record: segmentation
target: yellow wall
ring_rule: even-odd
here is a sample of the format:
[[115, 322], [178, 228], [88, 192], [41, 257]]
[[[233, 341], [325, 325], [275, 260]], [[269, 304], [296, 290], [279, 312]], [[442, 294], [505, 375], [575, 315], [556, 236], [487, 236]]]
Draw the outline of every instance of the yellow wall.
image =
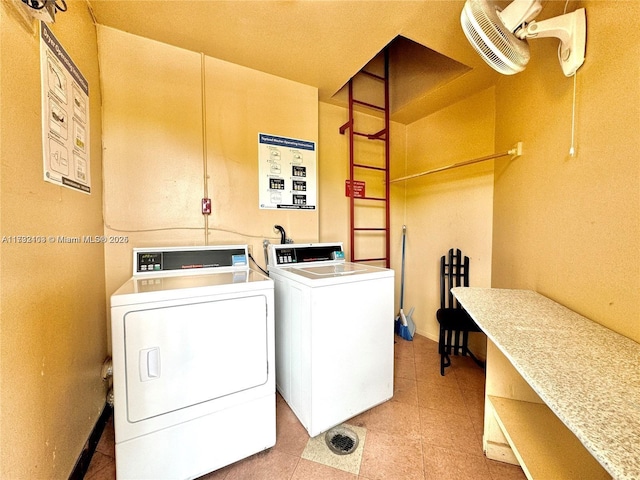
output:
[[165, 246], [228, 243], [249, 244], [258, 263], [264, 267], [263, 239], [279, 242], [279, 236], [272, 226], [279, 223], [296, 242], [318, 241], [318, 211], [260, 210], [258, 194], [258, 132], [318, 142], [318, 89], [205, 56], [207, 178], [205, 184], [212, 202], [212, 214], [207, 220], [202, 216], [200, 201], [205, 195], [202, 131], [202, 111], [201, 58], [200, 54], [100, 26], [98, 32], [103, 95], [105, 188], [105, 233], [126, 236], [129, 242], [119, 245], [106, 245], [107, 292], [108, 296], [131, 275], [131, 248], [138, 246]]
[[[106, 354], [106, 330], [103, 249], [101, 244], [61, 244], [48, 242], [43, 244], [0, 243], [0, 449], [0, 478], [15, 479], [68, 477], [105, 403], [105, 386], [101, 377], [101, 366]], [[51, 29], [88, 81], [90, 92], [90, 133], [92, 194], [87, 195], [43, 181], [40, 81], [40, 45], [37, 24], [21, 20], [9, 2], [2, 2], [0, 9], [0, 122], [0, 200], [1, 204], [0, 233], [2, 237], [19, 235], [66, 236], [102, 235], [102, 198], [100, 93], [95, 29], [85, 1], [68, 1], [68, 12], [59, 14]]]
[[[493, 266], [493, 287], [533, 289], [606, 326], [640, 342], [640, 112], [640, 35], [637, 28], [640, 3], [589, 1], [571, 5], [571, 9], [584, 6], [587, 13], [587, 59], [577, 74], [575, 157], [570, 157], [573, 78], [564, 78], [557, 59], [557, 41], [550, 39], [531, 40], [532, 58], [525, 72], [511, 77], [502, 77], [496, 89], [496, 141], [498, 149], [507, 147], [515, 140], [524, 140], [524, 155], [515, 162], [497, 161], [495, 179]], [[563, 2], [547, 2], [544, 13], [548, 17], [561, 13]]]
[[[397, 202], [393, 212], [395, 217], [403, 218], [407, 228], [404, 312], [415, 306], [414, 318], [418, 332], [437, 341], [439, 328], [434, 314], [439, 307], [439, 272], [440, 258], [451, 248], [460, 248], [470, 259], [470, 286], [490, 286], [491, 270], [492, 214], [493, 190], [493, 160], [429, 175], [393, 184], [393, 189], [405, 196], [404, 202]], [[495, 109], [494, 90], [491, 88], [452, 105], [407, 126], [406, 172], [399, 176], [410, 175], [435, 168], [469, 160], [494, 153], [494, 127]], [[476, 352], [483, 354], [484, 342], [481, 337], [472, 341]]]
[[349, 178], [349, 156], [348, 135], [340, 135], [337, 129], [348, 120], [348, 112], [345, 108], [325, 103], [319, 103], [319, 134], [320, 150], [319, 173], [322, 180], [319, 184], [319, 225], [320, 241], [324, 242], [335, 241], [343, 241], [345, 250], [349, 248], [349, 199], [345, 197], [344, 184], [345, 180]]

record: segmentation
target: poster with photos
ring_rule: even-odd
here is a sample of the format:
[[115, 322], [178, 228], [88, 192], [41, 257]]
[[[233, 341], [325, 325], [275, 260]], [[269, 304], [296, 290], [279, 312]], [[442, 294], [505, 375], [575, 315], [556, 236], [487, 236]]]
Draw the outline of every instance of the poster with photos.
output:
[[44, 22], [40, 22], [40, 52], [43, 156], [44, 180], [62, 186], [87, 194], [91, 194], [90, 160], [89, 84], [66, 51]]

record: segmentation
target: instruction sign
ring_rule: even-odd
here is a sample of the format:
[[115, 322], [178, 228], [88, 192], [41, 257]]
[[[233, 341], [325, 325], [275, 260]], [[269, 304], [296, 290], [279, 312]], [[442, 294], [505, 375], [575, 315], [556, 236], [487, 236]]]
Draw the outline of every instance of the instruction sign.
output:
[[[353, 180], [353, 198], [365, 198], [366, 195], [365, 192], [366, 185], [364, 181], [357, 181]], [[345, 197], [351, 197], [352, 188], [350, 180], [345, 180]]]
[[40, 49], [43, 157], [44, 180], [88, 194], [91, 193], [89, 133], [89, 87], [87, 81], [68, 54], [44, 22], [40, 22]]
[[316, 144], [312, 141], [302, 140], [259, 133], [258, 155], [259, 159], [259, 209], [282, 209], [315, 210], [317, 202], [317, 173]]

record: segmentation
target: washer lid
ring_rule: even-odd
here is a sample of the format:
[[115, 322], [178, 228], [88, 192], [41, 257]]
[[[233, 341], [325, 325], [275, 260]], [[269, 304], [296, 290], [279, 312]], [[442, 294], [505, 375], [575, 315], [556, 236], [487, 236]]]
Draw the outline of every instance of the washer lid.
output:
[[361, 272], [367, 272], [367, 267], [351, 263], [338, 263], [340, 264], [328, 265], [322, 265], [297, 268], [296, 271], [300, 274], [307, 276], [310, 278], [318, 277], [337, 276], [349, 275]]
[[311, 286], [321, 286], [339, 283], [361, 281], [394, 276], [394, 270], [368, 265], [349, 262], [340, 262], [331, 264], [301, 265], [277, 268], [270, 270], [270, 277], [281, 276]]

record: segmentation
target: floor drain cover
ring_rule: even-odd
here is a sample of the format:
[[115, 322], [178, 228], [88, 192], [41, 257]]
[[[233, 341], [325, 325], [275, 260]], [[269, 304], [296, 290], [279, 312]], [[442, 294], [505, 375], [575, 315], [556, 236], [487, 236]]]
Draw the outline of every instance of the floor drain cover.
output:
[[328, 431], [325, 435], [325, 440], [327, 445], [332, 452], [341, 455], [345, 455], [353, 453], [356, 449], [359, 442], [357, 434], [350, 429], [343, 427], [337, 427]]

